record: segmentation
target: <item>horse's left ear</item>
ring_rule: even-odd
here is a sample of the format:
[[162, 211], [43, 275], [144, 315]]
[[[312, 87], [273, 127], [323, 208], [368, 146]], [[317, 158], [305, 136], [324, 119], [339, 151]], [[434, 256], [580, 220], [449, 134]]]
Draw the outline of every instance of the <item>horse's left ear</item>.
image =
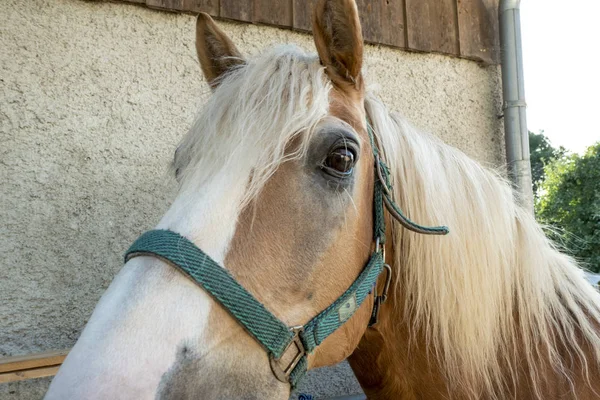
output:
[[196, 46], [199, 63], [206, 79], [213, 90], [218, 86], [219, 78], [226, 72], [239, 65], [245, 63], [243, 57], [236, 47], [226, 34], [219, 28], [208, 14], [201, 12], [198, 16], [196, 26]]
[[313, 33], [315, 42], [320, 59], [331, 79], [338, 85], [352, 86], [359, 90], [362, 83], [361, 72], [363, 57], [363, 39], [358, 12], [355, 0], [320, 0], [315, 7], [313, 18]]

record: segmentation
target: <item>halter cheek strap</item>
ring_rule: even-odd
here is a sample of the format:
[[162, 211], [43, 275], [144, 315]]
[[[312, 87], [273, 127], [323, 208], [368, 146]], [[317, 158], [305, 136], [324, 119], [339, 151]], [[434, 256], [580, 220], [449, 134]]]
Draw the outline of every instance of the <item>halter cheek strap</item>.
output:
[[[449, 233], [446, 227], [427, 228], [414, 223], [404, 216], [401, 210], [392, 200], [390, 185], [389, 170], [380, 158], [374, 139], [371, 126], [367, 124], [375, 160], [376, 177], [374, 191], [374, 236], [375, 248], [363, 270], [349, 288], [329, 306], [304, 325], [289, 327], [275, 316], [249, 292], [237, 282], [232, 275], [189, 240], [175, 232], [167, 230], [152, 230], [141, 235], [125, 253], [125, 262], [137, 256], [152, 256], [161, 259], [180, 270], [197, 283], [227, 310], [265, 349], [269, 354], [271, 368], [276, 378], [283, 382], [289, 382], [293, 388], [297, 386], [307, 370], [307, 356], [330, 335], [346, 322], [360, 307], [370, 293], [375, 293], [374, 306], [369, 327], [376, 323], [379, 307], [387, 298], [387, 291], [391, 278], [391, 268], [385, 262], [385, 230], [384, 204], [390, 211], [391, 215], [401, 222], [403, 226], [420, 233], [435, 234]], [[383, 269], [387, 271], [384, 292], [379, 296], [376, 292], [376, 282]], [[282, 359], [293, 360], [284, 365]]]

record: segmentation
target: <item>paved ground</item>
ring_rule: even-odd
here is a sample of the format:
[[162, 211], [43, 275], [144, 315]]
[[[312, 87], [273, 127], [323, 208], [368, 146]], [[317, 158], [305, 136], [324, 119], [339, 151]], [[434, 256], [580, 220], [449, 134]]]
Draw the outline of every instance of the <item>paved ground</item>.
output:
[[[333, 367], [316, 369], [308, 372], [307, 375], [299, 388], [290, 398], [290, 400], [297, 400], [300, 393], [304, 393], [312, 395], [315, 400], [335, 398], [338, 396], [344, 396], [362, 394], [362, 391], [348, 363], [344, 362]], [[350, 399], [357, 399], [362, 397], [350, 397]]]
[[[291, 394], [290, 400], [298, 400], [300, 393], [312, 395], [314, 400], [361, 400], [365, 399], [360, 387], [354, 376], [348, 364], [344, 362], [334, 367], [322, 368], [310, 371], [297, 392]], [[51, 378], [42, 378], [25, 381], [15, 382], [7, 384], [0, 384], [0, 400], [41, 400], [43, 397], [51, 381]]]

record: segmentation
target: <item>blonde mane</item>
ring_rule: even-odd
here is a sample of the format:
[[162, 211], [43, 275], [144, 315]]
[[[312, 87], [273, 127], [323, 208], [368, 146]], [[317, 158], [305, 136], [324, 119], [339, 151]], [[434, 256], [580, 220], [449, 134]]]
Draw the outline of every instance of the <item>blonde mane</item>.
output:
[[[450, 235], [443, 237], [424, 236], [398, 228], [394, 233], [396, 272], [398, 276], [396, 299], [405, 313], [424, 333], [451, 384], [460, 386], [477, 399], [483, 395], [497, 397], [508, 389], [513, 393], [517, 374], [516, 367], [523, 359], [530, 370], [530, 378], [537, 392], [543, 378], [541, 360], [549, 360], [551, 369], [569, 375], [564, 350], [581, 363], [597, 363], [600, 359], [600, 295], [585, 281], [583, 272], [572, 258], [560, 253], [547, 238], [532, 216], [515, 203], [515, 196], [509, 184], [462, 153], [429, 135], [418, 132], [398, 116], [391, 114], [375, 96], [369, 93], [365, 101], [366, 109], [393, 175], [395, 199], [409, 216], [420, 223], [435, 225], [444, 224], [450, 227]], [[586, 361], [580, 339], [595, 351]]]
[[[252, 171], [252, 177], [240, 208], [256, 198], [265, 183], [281, 163], [290, 159], [302, 157], [311, 138], [316, 124], [329, 112], [329, 95], [331, 84], [316, 56], [306, 54], [294, 45], [282, 45], [245, 61], [241, 66], [230, 71], [220, 78], [217, 88], [203, 107], [190, 130], [179, 145], [173, 168], [181, 172], [181, 190], [195, 191], [210, 177], [224, 170]], [[290, 152], [289, 143], [295, 143], [294, 151]]]

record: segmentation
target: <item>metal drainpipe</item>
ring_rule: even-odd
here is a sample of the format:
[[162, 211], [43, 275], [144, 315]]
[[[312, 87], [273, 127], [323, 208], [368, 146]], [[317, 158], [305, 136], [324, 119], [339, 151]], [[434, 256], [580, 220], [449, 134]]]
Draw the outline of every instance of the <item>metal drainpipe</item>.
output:
[[501, 65], [502, 75], [504, 121], [506, 152], [509, 176], [519, 194], [518, 199], [521, 205], [533, 213], [533, 199], [530, 156], [526, 115], [522, 54], [520, 16], [520, 0], [500, 0], [499, 9], [500, 39], [502, 59]]

